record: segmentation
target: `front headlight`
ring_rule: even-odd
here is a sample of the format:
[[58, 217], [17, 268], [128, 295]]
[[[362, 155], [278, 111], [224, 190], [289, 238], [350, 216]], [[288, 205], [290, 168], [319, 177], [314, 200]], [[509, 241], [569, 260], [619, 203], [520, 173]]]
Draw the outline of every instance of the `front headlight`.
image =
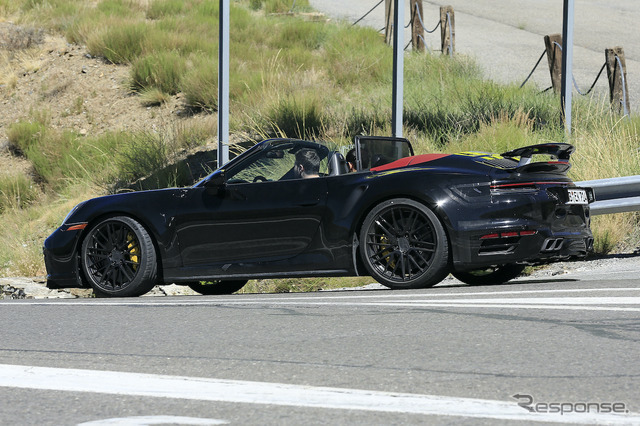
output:
[[65, 217], [62, 222], [61, 226], [65, 224], [70, 217], [83, 205], [87, 202], [86, 201], [82, 201], [72, 208], [69, 212]]

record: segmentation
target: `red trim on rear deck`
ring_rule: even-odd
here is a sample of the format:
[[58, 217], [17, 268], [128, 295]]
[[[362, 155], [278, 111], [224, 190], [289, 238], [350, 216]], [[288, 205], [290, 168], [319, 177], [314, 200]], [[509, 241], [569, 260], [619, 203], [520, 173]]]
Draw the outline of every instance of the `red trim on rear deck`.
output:
[[439, 159], [451, 155], [449, 154], [423, 154], [425, 155], [420, 155], [402, 158], [393, 162], [380, 166], [369, 169], [375, 172], [389, 170], [404, 167], [411, 165], [415, 165], [424, 163]]

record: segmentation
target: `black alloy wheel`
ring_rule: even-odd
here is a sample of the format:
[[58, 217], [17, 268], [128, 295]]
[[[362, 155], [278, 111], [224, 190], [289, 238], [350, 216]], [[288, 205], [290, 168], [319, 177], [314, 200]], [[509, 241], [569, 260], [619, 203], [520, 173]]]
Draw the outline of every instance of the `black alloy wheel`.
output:
[[157, 280], [157, 260], [155, 248], [149, 234], [142, 225], [130, 217], [120, 216], [103, 220], [92, 227], [84, 239], [81, 248], [81, 262], [84, 275], [98, 296], [126, 297], [142, 295], [152, 289]]
[[373, 208], [364, 220], [360, 233], [360, 252], [365, 265], [372, 277], [382, 284], [394, 289], [424, 288], [433, 286], [446, 277], [449, 271], [449, 253], [447, 236], [442, 225], [437, 217], [429, 208], [413, 200], [400, 198], [386, 201]]
[[470, 271], [453, 271], [452, 274], [455, 278], [469, 285], [494, 285], [506, 283], [520, 275], [526, 266], [519, 264], [507, 264], [503, 265], [498, 265]]
[[192, 283], [187, 283], [187, 286], [196, 292], [205, 295], [221, 295], [234, 293], [242, 288], [247, 282], [247, 280], [215, 280], [211, 281], [203, 281]]

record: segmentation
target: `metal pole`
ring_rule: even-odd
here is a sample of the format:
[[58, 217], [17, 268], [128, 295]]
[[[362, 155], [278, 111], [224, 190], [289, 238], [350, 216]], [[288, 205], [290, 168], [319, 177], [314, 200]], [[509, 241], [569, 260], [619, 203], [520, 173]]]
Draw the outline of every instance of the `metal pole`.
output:
[[229, 161], [229, 147], [228, 143], [229, 139], [229, 48], [230, 4], [230, 0], [220, 0], [219, 13], [219, 41], [218, 88], [218, 167], [221, 167]]
[[561, 84], [561, 105], [565, 129], [566, 138], [569, 139], [571, 135], [571, 116], [572, 94], [571, 80], [573, 75], [572, 70], [573, 42], [574, 12], [574, 0], [564, 0], [563, 16], [562, 57]]
[[403, 34], [404, 26], [404, 0], [394, 0], [394, 27], [393, 50], [394, 54], [393, 71], [393, 83], [392, 96], [393, 100], [392, 109], [392, 136], [397, 137], [402, 137], [403, 113], [403, 90], [404, 48]]

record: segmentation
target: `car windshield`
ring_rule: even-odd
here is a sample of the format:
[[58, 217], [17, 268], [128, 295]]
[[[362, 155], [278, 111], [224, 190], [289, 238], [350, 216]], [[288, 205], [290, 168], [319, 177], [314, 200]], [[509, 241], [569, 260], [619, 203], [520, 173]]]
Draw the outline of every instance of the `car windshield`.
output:
[[[328, 147], [320, 143], [298, 140], [267, 140], [257, 145], [234, 159], [223, 167], [226, 172], [226, 182], [231, 184], [238, 183], [259, 182], [295, 179], [301, 177], [295, 170], [296, 165], [305, 152], [312, 158], [317, 168], [312, 176], [326, 176], [328, 172], [328, 162], [330, 151]], [[219, 169], [195, 185], [200, 186], [221, 170]]]

